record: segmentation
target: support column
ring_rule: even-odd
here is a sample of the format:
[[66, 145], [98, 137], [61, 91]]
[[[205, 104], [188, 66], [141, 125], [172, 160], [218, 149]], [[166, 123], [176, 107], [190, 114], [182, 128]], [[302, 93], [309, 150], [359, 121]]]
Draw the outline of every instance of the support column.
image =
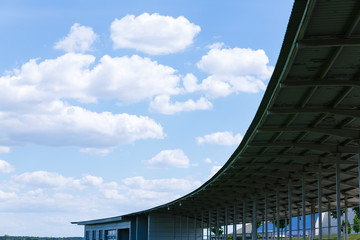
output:
[[328, 201], [328, 239], [331, 239], [331, 204], [329, 198]]
[[287, 224], [286, 211], [285, 214], [285, 223], [284, 234], [285, 240], [287, 240]]
[[315, 239], [315, 204], [313, 200], [311, 203], [311, 238], [312, 240]]
[[246, 203], [244, 200], [243, 205], [243, 215], [242, 230], [242, 240], [246, 240]]
[[267, 194], [265, 191], [265, 240], [268, 240], [268, 203]]
[[292, 183], [290, 178], [288, 185], [288, 210], [289, 226], [289, 240], [292, 240], [292, 194], [291, 196], [292, 188]]
[[306, 196], [305, 187], [305, 181], [303, 177], [302, 180], [302, 209], [303, 231], [303, 240], [306, 240], [306, 209], [305, 194]]
[[237, 235], [236, 220], [236, 205], [234, 205], [234, 209], [233, 214], [234, 214], [233, 219], [233, 240], [236, 240], [237, 239]]
[[180, 216], [180, 239], [182, 240], [182, 216]]
[[189, 233], [190, 235], [189, 228], [189, 218], [187, 215], [187, 239], [190, 240], [189, 237], [190, 239]]
[[194, 216], [194, 238], [197, 239], [197, 218], [195, 213]]
[[211, 226], [211, 210], [209, 210], [209, 234], [208, 234], [211, 240], [212, 235]]
[[176, 214], [174, 217], [174, 225], [173, 238], [175, 240], [176, 238]]
[[205, 239], [204, 238], [204, 220], [203, 211], [201, 214], [201, 240]]
[[277, 236], [277, 240], [280, 240], [280, 227], [279, 229], [280, 223], [279, 208], [279, 192], [280, 191], [276, 190], [276, 222]]
[[345, 226], [344, 235], [345, 235], [344, 239], [347, 240], [348, 240], [348, 212], [347, 199], [345, 195]]
[[297, 216], [297, 240], [300, 240], [300, 210], [298, 207]]
[[276, 207], [273, 211], [274, 220], [273, 221], [273, 240], [275, 240], [276, 236], [276, 225], [275, 227], [276, 219]]
[[216, 227], [216, 232], [215, 230], [216, 234], [216, 237], [214, 237], [218, 240], [219, 240], [219, 226], [220, 228], [219, 224], [220, 226], [219, 221], [219, 208], [217, 208], [217, 213], [216, 218], [217, 216]]
[[226, 206], [225, 208], [225, 222], [224, 226], [225, 224], [224, 228], [225, 238], [227, 240], [228, 236], [228, 210]]
[[252, 219], [252, 240], [257, 240], [257, 213], [256, 204], [256, 200], [253, 200]]
[[318, 235], [319, 233], [319, 240], [322, 240], [322, 166], [320, 163], [318, 173], [318, 214], [319, 230]]
[[341, 197], [340, 188], [340, 154], [337, 154], [336, 157], [336, 161], [335, 165], [336, 169], [336, 203], [337, 221], [337, 240], [341, 240], [341, 208], [340, 201]]

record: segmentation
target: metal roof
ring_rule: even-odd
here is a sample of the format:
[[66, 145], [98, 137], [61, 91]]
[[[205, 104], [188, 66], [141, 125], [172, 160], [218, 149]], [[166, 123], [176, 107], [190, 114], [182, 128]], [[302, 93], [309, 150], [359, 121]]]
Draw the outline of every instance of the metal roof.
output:
[[[279, 58], [259, 108], [241, 143], [220, 171], [201, 187], [187, 195], [174, 201], [145, 211], [124, 215], [123, 218], [157, 212], [201, 218], [201, 213], [205, 222], [209, 222], [209, 210], [215, 218], [216, 213], [220, 213], [220, 221], [224, 220], [225, 208], [230, 213], [235, 210], [242, 214], [243, 201], [251, 210], [251, 202], [255, 199], [258, 205], [257, 210], [258, 218], [263, 219], [265, 194], [267, 195], [270, 219], [275, 217], [276, 192], [279, 192], [280, 208], [280, 217], [285, 217], [288, 199], [288, 186], [290, 179], [292, 186], [292, 215], [296, 216], [302, 204], [302, 179], [304, 178], [306, 189], [306, 214], [310, 213], [311, 202], [317, 202], [317, 173], [321, 169], [323, 195], [322, 203], [330, 203], [333, 208], [336, 202], [335, 180], [336, 176], [335, 165], [336, 157], [340, 157], [340, 173], [342, 207], [346, 199], [348, 207], [359, 203], [358, 162], [358, 155], [360, 136], [360, 0], [304, 0], [295, 1]], [[228, 223], [241, 222], [240, 215], [236, 219], [229, 214]], [[251, 222], [251, 211], [247, 211], [247, 222]], [[237, 104], [233, 104], [234, 112]]]

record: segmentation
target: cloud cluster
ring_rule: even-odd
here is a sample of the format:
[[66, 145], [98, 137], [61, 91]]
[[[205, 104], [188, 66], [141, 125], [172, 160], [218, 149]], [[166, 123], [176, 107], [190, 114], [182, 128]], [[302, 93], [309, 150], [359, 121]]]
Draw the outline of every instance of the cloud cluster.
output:
[[57, 42], [54, 47], [55, 49], [59, 49], [63, 50], [67, 52], [80, 52], [82, 53], [90, 50], [92, 45], [97, 38], [97, 36], [94, 32], [91, 27], [82, 26], [78, 23], [76, 23], [71, 27], [70, 32], [65, 38]]
[[164, 168], [169, 167], [184, 168], [188, 168], [190, 165], [190, 161], [189, 159], [181, 149], [175, 149], [173, 150], [164, 150], [158, 153], [158, 154], [148, 161], [149, 165], [155, 167]]
[[0, 173], [10, 173], [14, 171], [14, 167], [9, 163], [7, 161], [1, 160], [0, 161]]
[[243, 137], [239, 134], [234, 135], [233, 133], [228, 131], [223, 131], [225, 132], [217, 132], [205, 135], [206, 136], [201, 137], [197, 137], [196, 140], [199, 144], [205, 144], [205, 143], [209, 144], [224, 145], [226, 146], [237, 145], [241, 142], [242, 138]]
[[168, 16], [162, 16], [156, 13], [152, 14], [144, 13], [136, 17], [133, 15], [128, 15], [119, 20], [120, 19], [115, 19], [111, 25], [111, 38], [113, 41], [115, 49], [124, 48], [131, 48], [145, 53], [154, 55], [175, 53], [183, 50], [193, 43], [193, 38], [201, 31], [200, 27], [188, 21], [189, 20], [182, 16], [175, 18]]

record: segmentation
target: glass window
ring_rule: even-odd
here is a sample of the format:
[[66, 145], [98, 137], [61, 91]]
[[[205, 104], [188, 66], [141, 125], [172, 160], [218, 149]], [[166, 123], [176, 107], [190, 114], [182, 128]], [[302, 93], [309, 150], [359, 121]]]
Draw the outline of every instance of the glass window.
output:
[[90, 235], [89, 231], [86, 231], [85, 236], [85, 240], [90, 240]]
[[103, 240], [103, 230], [99, 230], [99, 234], [98, 238], [99, 240]]
[[92, 233], [92, 240], [96, 240], [96, 230], [93, 230]]
[[116, 230], [106, 230], [105, 233], [105, 240], [116, 240]]

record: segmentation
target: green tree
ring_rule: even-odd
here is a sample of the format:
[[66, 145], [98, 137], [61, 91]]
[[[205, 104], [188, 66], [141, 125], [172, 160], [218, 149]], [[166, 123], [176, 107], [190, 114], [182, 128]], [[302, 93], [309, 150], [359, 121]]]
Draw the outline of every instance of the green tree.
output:
[[357, 216], [360, 216], [359, 206], [355, 207], [353, 207], [352, 210]]
[[[337, 219], [337, 211], [335, 210], [336, 211], [331, 211], [330, 213], [333, 218], [336, 219]], [[342, 217], [345, 213], [345, 209], [341, 209], [340, 212], [340, 213]]]
[[[221, 227], [219, 227], [218, 230], [219, 236], [223, 234], [224, 233], [224, 229]], [[216, 236], [217, 232], [217, 230], [215, 227], [211, 229], [211, 232], [215, 234]]]
[[[345, 220], [342, 220], [342, 226], [341, 231], [343, 232], [345, 229]], [[351, 227], [349, 223], [348, 228], [348, 232], [350, 235], [351, 231]]]
[[354, 232], [358, 233], [360, 232], [360, 228], [359, 223], [360, 225], [358, 214], [355, 214], [353, 220], [353, 227], [352, 227], [354, 231]]

